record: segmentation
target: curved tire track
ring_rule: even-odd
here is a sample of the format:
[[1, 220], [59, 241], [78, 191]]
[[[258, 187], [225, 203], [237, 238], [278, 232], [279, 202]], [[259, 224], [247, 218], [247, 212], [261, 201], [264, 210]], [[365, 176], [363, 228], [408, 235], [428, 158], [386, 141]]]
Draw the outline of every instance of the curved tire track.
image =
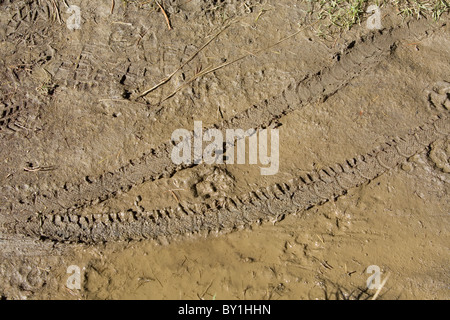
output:
[[[227, 120], [215, 127], [219, 129], [236, 128], [261, 128], [268, 127], [283, 116], [301, 108], [312, 101], [325, 100], [347, 85], [356, 77], [366, 70], [386, 59], [396, 49], [396, 43], [401, 37], [401, 28], [397, 28], [369, 35], [351, 43], [335, 64], [290, 85], [279, 96], [266, 100]], [[8, 207], [15, 211], [34, 213], [34, 212], [58, 214], [78, 210], [108, 199], [122, 192], [127, 192], [133, 187], [148, 181], [153, 181], [164, 177], [168, 177], [190, 166], [177, 166], [172, 163], [170, 155], [172, 144], [167, 142], [152, 150], [138, 159], [130, 160], [128, 164], [112, 172], [107, 172], [98, 177], [86, 177], [85, 181], [72, 185], [68, 183], [58, 189], [44, 192], [38, 192], [39, 199], [36, 203], [33, 199], [25, 199], [22, 195], [11, 192], [7, 197], [9, 201]], [[432, 33], [424, 31], [422, 36], [426, 37]]]
[[338, 164], [300, 176], [292, 180], [256, 190], [238, 197], [224, 198], [213, 202], [193, 205], [184, 204], [174, 208], [168, 208], [146, 212], [139, 212], [130, 209], [126, 212], [82, 216], [71, 213], [61, 215], [39, 214], [25, 222], [15, 223], [15, 230], [20, 234], [37, 237], [58, 242], [83, 243], [98, 243], [110, 241], [153, 239], [170, 239], [187, 234], [229, 231], [247, 225], [276, 218], [289, 213], [306, 210], [312, 207], [337, 198], [346, 193], [350, 189], [371, 181], [385, 172], [394, 168], [408, 158], [422, 151], [435, 141], [450, 134], [450, 122], [447, 113], [443, 113], [422, 126], [413, 130], [407, 135], [390, 140], [368, 153]]

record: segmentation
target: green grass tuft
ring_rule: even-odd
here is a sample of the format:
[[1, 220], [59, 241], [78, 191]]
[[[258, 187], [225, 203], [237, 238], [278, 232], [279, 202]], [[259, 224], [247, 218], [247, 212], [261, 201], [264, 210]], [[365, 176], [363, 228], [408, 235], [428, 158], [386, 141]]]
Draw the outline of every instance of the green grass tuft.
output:
[[333, 0], [329, 1], [321, 0], [302, 0], [309, 4], [309, 14], [315, 19], [321, 20], [321, 24], [316, 30], [319, 35], [324, 36], [329, 35], [335, 32], [340, 32], [351, 29], [355, 25], [359, 25], [363, 17], [366, 13], [366, 9], [373, 4], [377, 5], [381, 7], [389, 3], [395, 7], [400, 15], [405, 17], [410, 16], [418, 18], [418, 19], [423, 17], [427, 18], [431, 17], [435, 20], [439, 20], [444, 13], [450, 12], [450, 4], [449, 0], [420, 1], [418, 0], [399, 0], [389, 1], [381, 0], [377, 1], [363, 0]]

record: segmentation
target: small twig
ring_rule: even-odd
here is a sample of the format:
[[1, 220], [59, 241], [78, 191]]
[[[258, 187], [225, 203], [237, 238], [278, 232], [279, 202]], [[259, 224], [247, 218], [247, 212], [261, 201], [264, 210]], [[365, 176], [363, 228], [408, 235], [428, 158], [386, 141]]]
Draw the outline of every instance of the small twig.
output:
[[146, 90], [137, 97], [139, 98], [144, 97], [161, 86], [170, 81], [173, 76], [197, 56], [199, 52], [200, 52], [207, 46], [215, 39], [224, 31], [231, 25], [229, 24], [226, 26], [217, 33], [209, 40], [203, 45], [190, 57], [183, 63], [173, 72], [168, 76], [160, 82], [152, 87], [152, 88]]
[[388, 274], [383, 281], [377, 290], [375, 294], [372, 298], [372, 300], [376, 300], [379, 294], [383, 288], [387, 281], [390, 275], [391, 274]]
[[53, 5], [56, 12], [56, 15], [59, 23], [62, 24], [61, 18], [60, 16], [59, 9], [55, 1], [56, 0], [52, 0]]
[[171, 190], [167, 190], [167, 192], [170, 192], [178, 203], [180, 203], [180, 201], [178, 197], [174, 191], [181, 190], [185, 190], [183, 189], [169, 189]]
[[213, 283], [213, 279], [208, 286], [201, 296], [197, 293], [197, 297], [198, 296], [200, 300], [204, 300], [203, 298], [208, 291], [211, 287]]
[[254, 22], [256, 22], [254, 23], [258, 22], [259, 18], [266, 12], [272, 9], [261, 9], [261, 10], [257, 16]]
[[173, 76], [178, 70], [178, 68], [176, 71], [151, 88], [145, 91], [137, 97], [139, 98], [143, 97], [147, 95], [151, 92], [155, 90], [159, 87], [170, 81], [170, 80]]
[[115, 0], [112, 0], [111, 8], [110, 13], [112, 16], [115, 6]]
[[26, 127], [22, 125], [16, 121], [15, 123], [14, 121], [14, 125], [22, 129], [27, 130], [31, 130], [31, 129]]
[[142, 105], [146, 106], [148, 104], [141, 102], [133, 101], [125, 99], [118, 99], [108, 98], [106, 99], [101, 99], [97, 101], [102, 102], [108, 102], [106, 101], [116, 102], [133, 103]]
[[[272, 44], [267, 47], [260, 49], [253, 53], [250, 52], [231, 61], [222, 64], [199, 73], [178, 87], [170, 94], [160, 102], [163, 102], [170, 98], [198, 78], [226, 67], [250, 56], [254, 56], [260, 53], [268, 50], [293, 37], [303, 31], [306, 27], [300, 29], [292, 34], [287, 36]], [[308, 26], [313, 26], [316, 22]]]
[[111, 23], [126, 25], [129, 26], [133, 26], [133, 24], [132, 23], [128, 23], [120, 21], [115, 21]]
[[161, 10], [165, 18], [169, 30], [172, 30], [171, 24], [166, 12], [165, 11], [164, 9], [158, 1], [155, 1]]
[[39, 167], [34, 167], [28, 168], [24, 167], [24, 171], [28, 172], [32, 172], [47, 171], [55, 170], [55, 167], [53, 166], [44, 167], [40, 167], [38, 166]]

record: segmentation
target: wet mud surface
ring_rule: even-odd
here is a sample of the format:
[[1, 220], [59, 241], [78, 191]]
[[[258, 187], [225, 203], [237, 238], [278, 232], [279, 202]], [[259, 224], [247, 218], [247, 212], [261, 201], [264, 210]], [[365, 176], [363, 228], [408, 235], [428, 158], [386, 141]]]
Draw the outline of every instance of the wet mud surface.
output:
[[[87, 0], [72, 3], [82, 9], [80, 29], [70, 30], [67, 25], [74, 13], [61, 1], [1, 1], [0, 200], [0, 297], [10, 299], [369, 299], [377, 290], [367, 288], [368, 266], [379, 266], [382, 278], [389, 276], [378, 298], [393, 299], [448, 299], [449, 126], [450, 88], [448, 15], [437, 21], [408, 18], [386, 13], [381, 30], [368, 30], [363, 23], [329, 40], [318, 35], [316, 22], [309, 17], [306, 5], [289, 0], [276, 2], [267, 1], [225, 2], [218, 5], [208, 1], [165, 1], [171, 31], [156, 4], [100, 2], [95, 8]], [[204, 129], [277, 129], [279, 133], [279, 169], [275, 175], [261, 175], [262, 164], [175, 164], [172, 160], [172, 133], [179, 128], [194, 131], [194, 121], [202, 121]], [[69, 265], [80, 269], [80, 289], [68, 287]]]

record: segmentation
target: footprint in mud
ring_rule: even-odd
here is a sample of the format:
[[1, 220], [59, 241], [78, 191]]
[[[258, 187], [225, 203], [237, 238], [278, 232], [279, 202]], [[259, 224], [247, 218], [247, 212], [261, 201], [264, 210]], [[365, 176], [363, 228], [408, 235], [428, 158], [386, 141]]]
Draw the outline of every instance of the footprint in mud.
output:
[[450, 110], [450, 83], [446, 81], [438, 81], [432, 88], [432, 90], [427, 90], [427, 95], [428, 101], [431, 106], [435, 108], [445, 108], [446, 110]]
[[440, 169], [445, 173], [450, 173], [450, 139], [445, 139], [447, 140], [443, 140], [437, 141], [431, 145], [431, 148], [429, 153], [429, 157], [436, 167]]
[[[439, 140], [433, 143], [430, 147], [429, 155], [428, 156], [435, 166], [440, 169], [445, 173], [450, 173], [450, 142], [449, 138], [444, 140]], [[434, 85], [430, 91], [427, 91], [427, 95], [428, 101], [431, 107], [435, 109], [443, 109], [450, 110], [450, 83], [446, 81], [439, 81]]]
[[19, 110], [19, 106], [9, 106], [3, 103], [0, 103], [0, 132], [9, 129], [13, 130], [14, 123], [17, 118]]
[[198, 173], [198, 182], [194, 184], [193, 188], [194, 190], [195, 196], [204, 199], [223, 197], [229, 194], [233, 193], [234, 188], [235, 184], [235, 179], [227, 170], [217, 167], [209, 168], [211, 167], [205, 167]]
[[[9, 40], [20, 42], [23, 41], [30, 45], [42, 44], [49, 40], [47, 36], [50, 31], [50, 28], [48, 28], [49, 16], [56, 14], [55, 8], [49, 5], [49, 3], [41, 3], [37, 1], [22, 1], [6, 2], [5, 4], [1, 0], [0, 5], [1, 10], [10, 14], [10, 18], [4, 27], [4, 36]], [[32, 25], [39, 29], [39, 33], [29, 27]]]
[[[48, 270], [39, 267], [30, 261], [22, 261], [19, 263], [9, 262], [9, 263], [0, 267], [0, 276], [5, 279], [9, 279], [10, 288], [14, 288], [12, 292], [0, 292], [1, 294], [5, 294], [8, 296], [14, 296], [23, 299], [32, 294], [36, 291], [39, 290], [46, 284], [48, 276]], [[7, 264], [11, 263], [11, 265]]]

